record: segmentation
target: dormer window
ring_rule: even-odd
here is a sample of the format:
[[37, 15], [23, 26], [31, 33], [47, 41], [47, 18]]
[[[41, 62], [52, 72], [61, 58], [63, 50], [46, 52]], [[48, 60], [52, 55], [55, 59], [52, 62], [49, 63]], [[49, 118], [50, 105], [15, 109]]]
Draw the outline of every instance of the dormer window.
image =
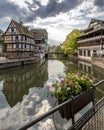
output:
[[16, 28], [9, 28], [9, 32], [16, 32]]
[[11, 28], [11, 32], [14, 32], [14, 28]]

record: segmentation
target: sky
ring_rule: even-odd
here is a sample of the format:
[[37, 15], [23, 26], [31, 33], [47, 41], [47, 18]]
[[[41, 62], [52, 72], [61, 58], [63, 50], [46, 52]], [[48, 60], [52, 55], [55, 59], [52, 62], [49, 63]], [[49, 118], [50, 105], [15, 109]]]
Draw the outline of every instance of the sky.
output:
[[12, 19], [16, 20], [17, 22], [21, 21], [23, 22], [25, 26], [30, 26], [30, 28], [42, 28], [48, 30], [49, 44], [54, 45], [54, 44], [57, 45], [63, 42], [68, 34], [74, 29], [83, 29], [87, 28], [88, 24], [90, 23], [91, 19], [97, 19], [104, 20], [104, 0], [0, 0], [0, 29], [4, 30], [5, 31], [9, 24]]

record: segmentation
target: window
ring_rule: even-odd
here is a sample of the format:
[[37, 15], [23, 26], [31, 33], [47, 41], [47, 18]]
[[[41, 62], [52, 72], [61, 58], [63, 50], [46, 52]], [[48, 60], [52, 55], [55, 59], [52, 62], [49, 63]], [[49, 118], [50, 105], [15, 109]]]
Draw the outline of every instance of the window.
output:
[[28, 38], [28, 43], [30, 40], [28, 36]]
[[19, 44], [19, 48], [21, 48], [21, 44]]
[[14, 28], [11, 28], [11, 32], [14, 32]]
[[93, 53], [96, 54], [98, 52], [95, 50], [93, 50]]
[[14, 28], [14, 32], [16, 32], [16, 28]]
[[97, 56], [97, 50], [93, 50], [93, 56]]
[[16, 48], [19, 48], [19, 44], [16, 44]]
[[25, 44], [24, 45], [23, 43], [22, 48], [25, 48]]
[[5, 36], [5, 40], [11, 40], [11, 36]]
[[16, 28], [14, 27], [12, 28], [10, 28], [10, 32], [16, 32]]
[[13, 35], [13, 40], [15, 40], [15, 35]]
[[7, 48], [10, 49], [10, 44], [9, 45], [8, 43]]
[[90, 50], [88, 50], [88, 55], [90, 58], [91, 53], [90, 55]]
[[84, 56], [86, 56], [86, 51], [84, 49]]
[[19, 36], [17, 35], [13, 35], [13, 40], [18, 40], [19, 38]]
[[11, 32], [11, 28], [10, 29], [9, 27], [8, 32]]
[[21, 40], [21, 35], [20, 36], [19, 34], [18, 39]]
[[23, 40], [25, 40], [25, 36], [23, 36]]
[[16, 44], [14, 44], [13, 46], [14, 50], [16, 48]]
[[79, 54], [80, 55], [82, 55], [82, 51], [80, 49]]
[[27, 37], [25, 35], [25, 41], [27, 41]]
[[25, 47], [29, 49], [30, 47], [30, 45], [28, 45]]
[[19, 38], [17, 34], [15, 37], [15, 40], [18, 40]]

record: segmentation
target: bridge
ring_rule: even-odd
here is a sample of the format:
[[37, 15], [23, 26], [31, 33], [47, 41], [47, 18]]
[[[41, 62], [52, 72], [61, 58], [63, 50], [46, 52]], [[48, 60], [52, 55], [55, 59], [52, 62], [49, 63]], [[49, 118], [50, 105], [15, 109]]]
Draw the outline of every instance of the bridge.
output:
[[47, 54], [63, 54], [65, 53], [59, 52], [47, 52]]
[[50, 58], [59, 56], [59, 55], [63, 57], [67, 57], [68, 55], [69, 54], [65, 54], [61, 52], [47, 52], [45, 55], [46, 58]]

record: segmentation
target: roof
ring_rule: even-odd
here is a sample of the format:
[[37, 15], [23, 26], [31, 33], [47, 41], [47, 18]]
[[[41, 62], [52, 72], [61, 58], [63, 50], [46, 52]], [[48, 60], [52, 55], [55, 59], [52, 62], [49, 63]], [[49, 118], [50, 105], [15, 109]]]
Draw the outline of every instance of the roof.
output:
[[[91, 34], [95, 32], [99, 32], [99, 31], [104, 30], [104, 21], [103, 20], [93, 19], [90, 21], [88, 28], [84, 29], [83, 32], [81, 36], [77, 37], [78, 38], [88, 35], [88, 34]], [[98, 26], [100, 24], [100, 26]], [[96, 23], [96, 22], [98, 22]], [[94, 24], [95, 23], [95, 24]], [[97, 26], [96, 25], [97, 25]]]
[[91, 19], [91, 20], [88, 27], [93, 23], [96, 22], [103, 24], [104, 24], [104, 21], [103, 20], [95, 19]]
[[26, 35], [30, 37], [34, 38], [30, 33], [27, 27], [23, 26], [21, 23], [15, 22], [17, 21], [11, 20], [13, 21], [20, 32], [21, 34]]
[[[16, 27], [21, 34], [23, 35], [30, 36], [28, 37], [34, 38], [30, 33], [27, 27], [23, 26], [23, 24], [17, 22], [13, 20], [12, 20], [10, 24], [13, 22], [16, 26]], [[9, 24], [8, 28], [10, 26]], [[6, 33], [5, 31], [4, 35]]]
[[31, 35], [33, 35], [35, 40], [41, 40], [45, 38], [46, 40], [48, 38], [48, 34], [46, 30], [47, 29], [31, 29], [30, 31]]
[[[92, 29], [96, 26], [96, 21], [98, 25], [99, 24], [104, 25], [104, 21], [102, 20], [95, 19], [91, 19], [90, 24], [89, 22], [88, 28], [87, 28], [82, 31], [86, 31]], [[94, 23], [95, 23], [95, 24], [94, 25]]]

